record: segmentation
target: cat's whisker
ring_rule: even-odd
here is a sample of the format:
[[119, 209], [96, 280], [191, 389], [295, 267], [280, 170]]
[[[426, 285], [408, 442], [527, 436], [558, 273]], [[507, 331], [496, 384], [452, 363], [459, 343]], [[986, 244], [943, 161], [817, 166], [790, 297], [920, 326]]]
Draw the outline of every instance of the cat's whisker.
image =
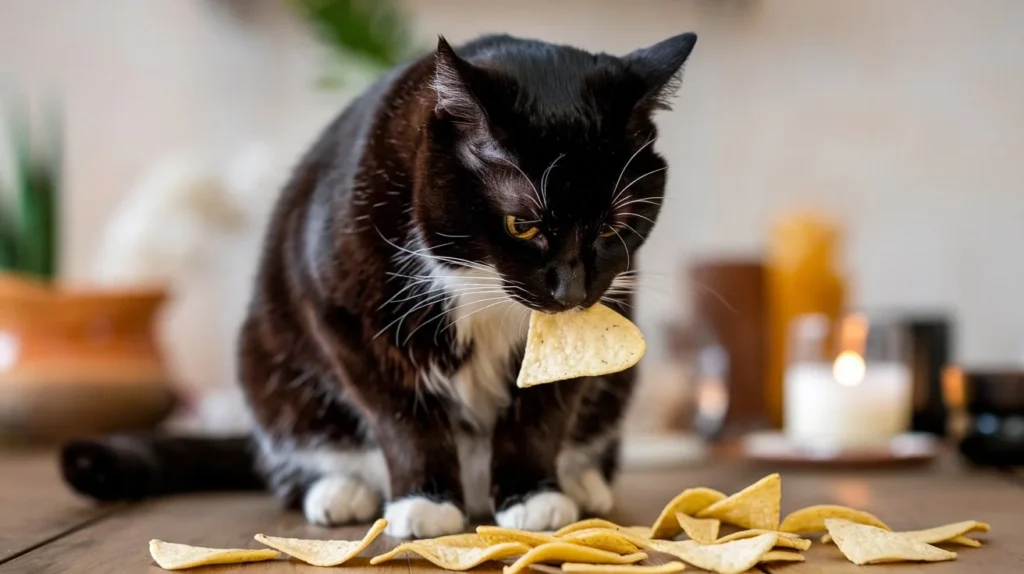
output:
[[613, 201], [613, 205], [615, 203], [616, 199], [620, 196], [633, 185], [648, 176], [668, 169], [668, 166], [665, 166], [652, 170], [638, 177], [631, 182], [622, 189]]
[[[504, 304], [515, 303], [515, 301], [507, 297], [501, 299], [496, 303], [492, 303], [480, 309], [475, 310], [457, 319], [446, 327], [444, 330], [454, 327], [459, 322], [475, 314], [500, 304]], [[479, 300], [472, 303], [478, 303], [485, 302], [488, 300]], [[463, 305], [456, 308], [460, 308], [466, 305]]]
[[661, 201], [648, 198], [641, 198], [626, 200], [633, 195], [630, 195], [612, 206], [613, 211], [614, 211], [632, 204], [647, 204], [661, 207]]
[[600, 299], [601, 301], [610, 305], [617, 305], [622, 307], [626, 307], [632, 309], [633, 305], [617, 299], [609, 297], [602, 296]]
[[639, 148], [627, 161], [621, 171], [613, 188], [613, 194], [615, 194], [612, 199], [613, 204], [620, 196], [622, 192], [616, 192], [626, 171], [631, 163], [635, 158], [638, 155], [646, 148], [654, 142], [657, 138], [652, 137]]
[[473, 294], [484, 292], [500, 292], [494, 288], [499, 286], [494, 285], [469, 285], [465, 289], [457, 290], [452, 290], [445, 286], [438, 286], [432, 289], [423, 292], [410, 295], [404, 298], [386, 302], [377, 308], [381, 309], [384, 305], [392, 303], [400, 303], [415, 300], [431, 293], [441, 292], [442, 291], [456, 295]]
[[456, 322], [481, 310], [489, 308], [495, 305], [510, 300], [506, 295], [502, 296], [475, 300], [467, 303], [462, 304], [452, 308], [444, 310], [433, 317], [423, 322], [410, 332], [402, 343], [403, 347], [407, 343], [416, 332], [424, 326], [453, 312], [466, 306], [493, 301], [499, 301], [483, 308], [472, 312], [460, 318]]
[[650, 222], [652, 225], [656, 223], [650, 218], [641, 214], [634, 212], [628, 212], [621, 214], [624, 217], [630, 216], [639, 218]]
[[547, 206], [547, 186], [551, 172], [557, 164], [558, 162], [565, 154], [560, 154], [545, 170], [542, 175], [540, 188], [542, 201], [545, 207]]
[[522, 175], [532, 187], [536, 198], [528, 196], [535, 203], [539, 209], [543, 211], [545, 203], [543, 197], [540, 192], [531, 180], [520, 167], [510, 160], [500, 157], [499, 159], [512, 167]]
[[613, 227], [612, 230], [622, 243], [626, 257], [626, 265], [627, 271], [630, 267], [630, 260], [629, 249], [625, 241], [621, 236], [618, 231], [618, 230]]
[[628, 224], [624, 222], [621, 222], [618, 224], [623, 226], [631, 231], [643, 240], [646, 241], [646, 237], [638, 232], [637, 230]]

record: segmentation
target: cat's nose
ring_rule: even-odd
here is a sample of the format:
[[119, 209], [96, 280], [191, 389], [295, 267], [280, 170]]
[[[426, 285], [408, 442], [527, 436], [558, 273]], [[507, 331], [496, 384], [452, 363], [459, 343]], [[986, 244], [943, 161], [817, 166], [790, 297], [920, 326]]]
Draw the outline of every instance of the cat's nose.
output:
[[565, 266], [558, 270], [557, 277], [552, 293], [553, 298], [558, 304], [567, 309], [577, 306], [586, 300], [585, 274], [582, 265], [578, 263], [574, 265]]

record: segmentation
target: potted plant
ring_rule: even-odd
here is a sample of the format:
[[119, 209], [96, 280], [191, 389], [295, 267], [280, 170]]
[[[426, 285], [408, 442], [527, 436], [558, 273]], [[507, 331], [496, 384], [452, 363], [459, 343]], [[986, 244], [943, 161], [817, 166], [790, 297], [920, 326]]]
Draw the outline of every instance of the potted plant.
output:
[[72, 287], [58, 283], [60, 155], [58, 138], [52, 137], [41, 146], [34, 146], [27, 114], [12, 115], [10, 125], [11, 154], [10, 173], [0, 179], [0, 437], [58, 440], [73, 435], [134, 429], [154, 425], [168, 415], [174, 403], [163, 358], [154, 337], [154, 320], [167, 295], [162, 289], [109, 290]]

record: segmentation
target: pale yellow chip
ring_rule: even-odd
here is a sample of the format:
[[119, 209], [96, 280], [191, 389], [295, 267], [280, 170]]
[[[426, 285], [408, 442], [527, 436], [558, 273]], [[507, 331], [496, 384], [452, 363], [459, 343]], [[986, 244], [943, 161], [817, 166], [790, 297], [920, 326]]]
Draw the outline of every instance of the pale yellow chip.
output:
[[852, 562], [859, 565], [888, 562], [910, 561], [915, 562], [931, 562], [956, 559], [957, 554], [913, 539], [903, 534], [891, 532], [874, 526], [860, 524], [842, 519], [830, 518], [825, 520], [826, 527], [842, 553]]
[[956, 544], [976, 548], [980, 547], [983, 545], [981, 541], [967, 536], [958, 536], [938, 543]]
[[631, 537], [617, 531], [600, 528], [592, 528], [575, 531], [559, 537], [561, 541], [577, 544], [620, 554], [629, 554], [639, 551], [638, 546], [631, 541]]
[[150, 553], [154, 561], [162, 568], [166, 570], [177, 570], [209, 565], [230, 564], [265, 561], [277, 558], [280, 554], [274, 550], [260, 549], [219, 549], [200, 547], [162, 541], [154, 539], [150, 541], [149, 546]]
[[565, 535], [576, 531], [593, 529], [619, 530], [623, 527], [604, 519], [596, 518], [589, 518], [572, 523], [554, 532], [554, 537], [561, 537]]
[[387, 525], [387, 520], [379, 519], [371, 526], [366, 534], [361, 540], [355, 541], [333, 540], [316, 540], [276, 537], [259, 534], [255, 535], [255, 539], [259, 542], [309, 564], [316, 566], [336, 566], [344, 563], [358, 555], [364, 550], [383, 532]]
[[781, 562], [803, 562], [806, 560], [803, 555], [795, 552], [776, 550], [772, 550], [762, 555], [758, 563]]
[[578, 574], [673, 574], [681, 571], [685, 569], [685, 565], [677, 560], [656, 565], [619, 565], [597, 564], [575, 563], [563, 563], [561, 568], [563, 572]]
[[716, 541], [721, 523], [718, 519], [711, 518], [707, 519], [701, 519], [692, 517], [682, 513], [676, 513], [676, 519], [685, 534], [691, 539], [703, 544], [709, 544]]
[[532, 311], [524, 357], [517, 381], [518, 387], [524, 387], [587, 376], [597, 376], [622, 371], [635, 365], [646, 352], [646, 343], [639, 329], [626, 318], [601, 304], [596, 304], [588, 309], [551, 314]]
[[551, 563], [580, 562], [598, 564], [631, 564], [646, 559], [648, 554], [641, 552], [625, 555], [621, 555], [580, 545], [563, 542], [554, 542], [537, 546], [521, 557], [511, 565], [504, 568], [503, 574], [516, 574], [532, 564], [541, 563]]
[[810, 506], [793, 512], [786, 516], [779, 527], [780, 531], [800, 534], [804, 533], [825, 532], [825, 519], [832, 518], [843, 519], [860, 524], [870, 525], [885, 530], [891, 530], [886, 524], [870, 513], [863, 511], [839, 505], [830, 505], [826, 504]]
[[789, 548], [804, 551], [810, 548], [812, 544], [810, 540], [802, 538], [796, 534], [772, 531], [761, 529], [750, 529], [736, 532], [718, 539], [714, 543], [719, 544], [741, 539], [750, 538], [768, 533], [774, 533], [778, 535], [778, 539], [776, 543], [776, 547], [783, 548]]
[[767, 533], [751, 538], [743, 539], [721, 544], [702, 545], [692, 540], [680, 541], [652, 540], [652, 546], [654, 550], [672, 555], [691, 565], [721, 574], [738, 574], [754, 567], [766, 553], [774, 547], [778, 537], [776, 533]]
[[742, 490], [699, 511], [694, 515], [700, 518], [716, 518], [725, 523], [752, 529], [779, 530], [779, 524], [781, 497], [781, 477], [777, 474], [771, 474]]
[[709, 488], [699, 487], [685, 490], [668, 503], [664, 508], [650, 530], [648, 537], [659, 539], [669, 539], [680, 533], [682, 530], [675, 516], [678, 513], [694, 516], [700, 511], [726, 498], [724, 493]]
[[477, 535], [488, 544], [495, 544], [513, 542], [525, 544], [530, 547], [534, 547], [558, 541], [553, 535], [539, 532], [533, 532], [495, 526], [485, 526], [477, 526]]
[[980, 545], [979, 541], [963, 536], [971, 532], [990, 532], [990, 524], [974, 521], [962, 521], [922, 530], [899, 532], [903, 535], [923, 543], [932, 544], [948, 542], [963, 544], [959, 539], [964, 538], [971, 541], [964, 545], [970, 546]]
[[531, 548], [525, 544], [512, 542], [480, 546], [469, 546], [459, 545], [457, 539], [445, 542], [440, 539], [428, 539], [408, 542], [401, 544], [390, 552], [373, 557], [370, 561], [370, 565], [376, 565], [390, 560], [404, 553], [414, 553], [443, 569], [457, 571], [468, 570], [489, 561], [502, 560], [523, 555], [529, 552]]

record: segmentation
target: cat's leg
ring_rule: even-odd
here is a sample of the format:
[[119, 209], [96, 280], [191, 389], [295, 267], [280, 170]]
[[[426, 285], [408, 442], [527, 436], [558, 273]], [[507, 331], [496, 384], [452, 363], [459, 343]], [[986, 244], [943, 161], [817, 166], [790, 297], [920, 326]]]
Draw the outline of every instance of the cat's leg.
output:
[[588, 380], [582, 395], [573, 425], [558, 457], [558, 478], [561, 489], [578, 504], [584, 513], [592, 515], [605, 515], [613, 508], [614, 500], [611, 484], [618, 468], [621, 421], [635, 385], [635, 368], [623, 372]]
[[494, 433], [492, 451], [492, 493], [496, 521], [500, 526], [530, 530], [554, 530], [577, 520], [579, 516], [579, 506], [559, 489], [556, 460], [578, 401], [583, 381], [566, 381], [516, 391], [512, 404], [498, 421]]

